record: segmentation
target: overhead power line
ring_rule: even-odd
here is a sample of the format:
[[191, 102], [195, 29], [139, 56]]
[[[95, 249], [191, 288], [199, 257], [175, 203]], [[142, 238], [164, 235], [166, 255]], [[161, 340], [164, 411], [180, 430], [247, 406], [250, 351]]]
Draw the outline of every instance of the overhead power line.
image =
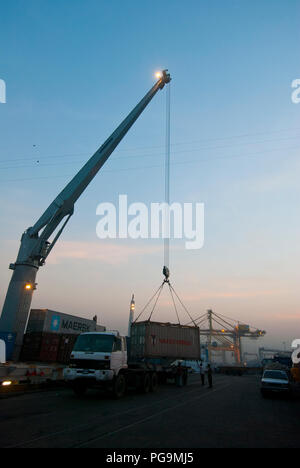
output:
[[[219, 160], [220, 161], [224, 160], [224, 161], [232, 159], [240, 159], [250, 157], [250, 158], [268, 154], [271, 153], [280, 151], [285, 152], [283, 156], [286, 160], [286, 152], [289, 151], [300, 150], [300, 146], [292, 146], [294, 147], [279, 148], [275, 148], [267, 150], [250, 153], [240, 154], [236, 155], [215, 157], [210, 157], [206, 158], [172, 162], [173, 166], [181, 165], [198, 164]], [[26, 178], [4, 179], [0, 179], [0, 183], [9, 182], [17, 182], [24, 181], [52, 179], [61, 178], [71, 177], [75, 174], [59, 174], [61, 175], [46, 176], [32, 177]], [[160, 168], [165, 167], [161, 164], [159, 165], [139, 166], [124, 168], [112, 169], [108, 169], [101, 171], [101, 173], [122, 172], [130, 172], [140, 170], [146, 170]]]
[[[177, 154], [192, 152], [196, 152], [200, 150], [213, 150], [230, 148], [236, 146], [251, 146], [256, 144], [269, 143], [277, 141], [281, 141], [292, 140], [300, 138], [300, 134], [299, 135], [281, 138], [275, 138], [271, 139], [247, 142], [236, 142], [230, 145], [214, 146], [202, 146], [192, 149], [187, 149], [176, 151], [172, 151], [172, 153]], [[58, 159], [62, 160], [68, 158], [82, 158], [90, 155], [90, 153], [69, 153], [67, 154], [45, 155], [26, 156], [14, 159], [10, 159], [0, 160], [0, 164], [24, 162], [32, 161], [32, 162], [48, 160]], [[121, 156], [112, 158], [115, 160], [120, 159], [150, 157], [160, 157], [165, 154], [161, 152], [159, 153], [141, 154]], [[159, 149], [163, 146], [152, 146], [147, 147], [139, 147], [128, 149], [118, 150], [117, 154], [130, 151], [130, 152], [151, 149]], [[169, 146], [173, 147], [178, 146], [183, 144], [186, 145], [197, 143], [197, 141], [188, 141], [183, 142], [173, 143]], [[217, 138], [208, 140], [206, 141], [219, 141], [226, 138]], [[236, 137], [228, 137], [228, 139], [234, 138]], [[27, 165], [22, 167], [28, 167], [28, 163]], [[198, 143], [202, 141], [199, 139]]]

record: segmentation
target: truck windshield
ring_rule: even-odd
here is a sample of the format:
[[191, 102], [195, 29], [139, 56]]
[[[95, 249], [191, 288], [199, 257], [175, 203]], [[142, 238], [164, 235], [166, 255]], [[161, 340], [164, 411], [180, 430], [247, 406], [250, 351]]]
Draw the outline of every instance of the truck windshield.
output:
[[83, 352], [98, 352], [111, 353], [113, 348], [114, 336], [110, 335], [92, 334], [83, 334], [78, 337], [75, 344], [74, 351]]

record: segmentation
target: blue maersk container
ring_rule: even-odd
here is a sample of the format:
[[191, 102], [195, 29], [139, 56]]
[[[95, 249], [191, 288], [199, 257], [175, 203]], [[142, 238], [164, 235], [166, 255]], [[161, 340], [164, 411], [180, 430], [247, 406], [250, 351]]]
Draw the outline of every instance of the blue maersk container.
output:
[[16, 334], [8, 332], [0, 332], [0, 339], [4, 341], [6, 345], [6, 360], [8, 361], [11, 359], [14, 347], [15, 342]]

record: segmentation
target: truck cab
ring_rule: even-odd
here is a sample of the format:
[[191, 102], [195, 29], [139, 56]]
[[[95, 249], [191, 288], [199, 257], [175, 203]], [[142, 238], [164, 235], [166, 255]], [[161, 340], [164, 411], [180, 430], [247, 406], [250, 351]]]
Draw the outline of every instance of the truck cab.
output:
[[95, 386], [108, 386], [116, 381], [121, 371], [128, 368], [127, 359], [127, 347], [125, 337], [120, 336], [117, 331], [109, 331], [105, 332], [100, 332], [84, 333], [79, 336], [76, 341], [71, 355], [69, 367], [64, 370], [64, 378], [67, 383], [71, 384], [76, 394], [83, 394], [88, 387]]

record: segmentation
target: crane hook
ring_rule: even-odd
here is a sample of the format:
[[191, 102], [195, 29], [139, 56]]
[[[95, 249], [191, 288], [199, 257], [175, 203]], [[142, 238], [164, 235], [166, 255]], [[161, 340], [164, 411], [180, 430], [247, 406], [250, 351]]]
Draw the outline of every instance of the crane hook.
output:
[[164, 283], [165, 282], [169, 282], [169, 278], [170, 274], [169, 268], [166, 266], [164, 266], [163, 269], [163, 274], [165, 277]]

